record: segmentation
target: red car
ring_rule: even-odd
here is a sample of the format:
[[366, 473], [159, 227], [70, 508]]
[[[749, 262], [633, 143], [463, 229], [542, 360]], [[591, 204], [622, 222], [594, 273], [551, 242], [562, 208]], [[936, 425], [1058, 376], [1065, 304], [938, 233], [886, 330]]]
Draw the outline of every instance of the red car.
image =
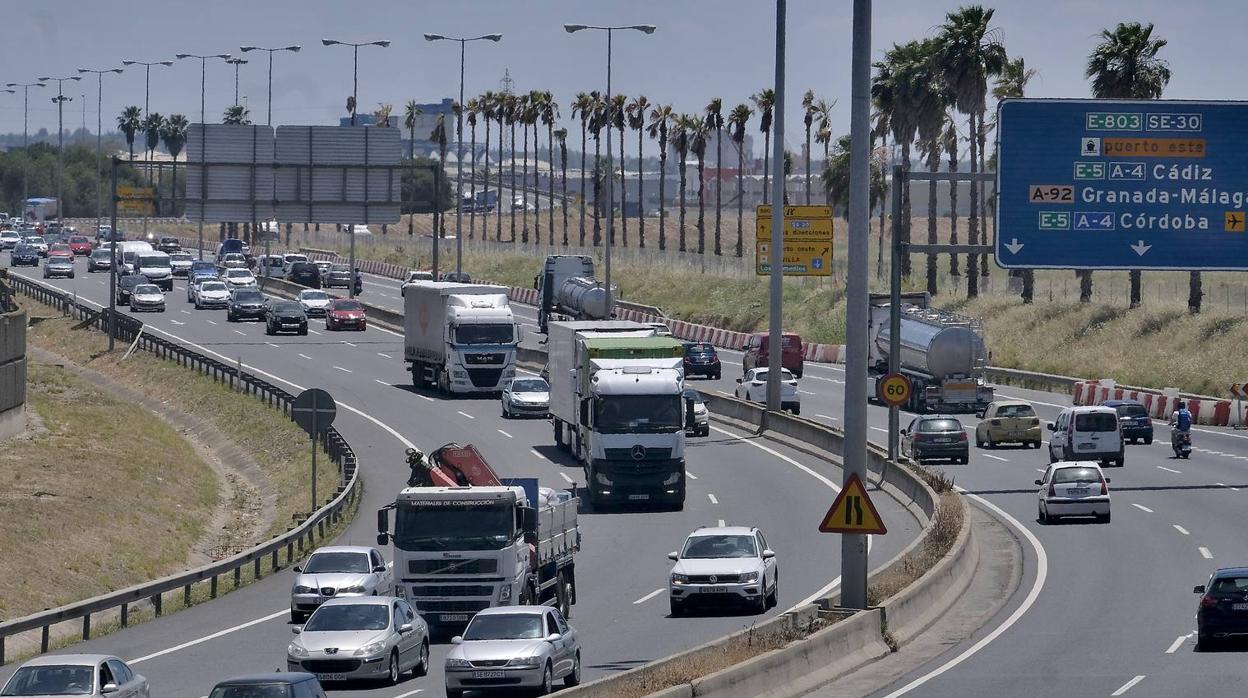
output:
[[[804, 362], [801, 337], [794, 333], [783, 333], [781, 339], [781, 365], [799, 378], [803, 375]], [[750, 336], [743, 358], [743, 372], [747, 372], [756, 367], [767, 367], [769, 359], [769, 339], [767, 333], [758, 333]]]
[[60, 257], [73, 260], [75, 256], [74, 252], [68, 244], [62, 243], [53, 243], [49, 248], [47, 257], [50, 258]]
[[358, 301], [350, 299], [338, 299], [331, 301], [326, 311], [326, 330], [336, 330], [344, 328], [351, 328], [361, 331], [366, 330], [366, 321], [364, 308]]
[[84, 236], [78, 235], [73, 235], [68, 240], [68, 246], [75, 255], [84, 256], [89, 256], [93, 250], [93, 246], [89, 239]]

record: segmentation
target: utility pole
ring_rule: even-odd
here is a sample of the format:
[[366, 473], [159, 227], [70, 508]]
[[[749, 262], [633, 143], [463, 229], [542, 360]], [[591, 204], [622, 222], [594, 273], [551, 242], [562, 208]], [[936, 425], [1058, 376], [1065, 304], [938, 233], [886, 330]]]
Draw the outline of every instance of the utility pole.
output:
[[38, 81], [31, 83], [7, 83], [6, 87], [12, 88], [17, 87], [23, 87], [23, 164], [22, 168], [23, 182], [23, 198], [21, 204], [24, 219], [24, 207], [29, 196], [28, 187], [28, 172], [29, 154], [28, 131], [28, 96], [30, 87], [36, 87], [43, 88], [46, 82]]
[[50, 100], [57, 104], [58, 114], [58, 139], [57, 166], [55, 176], [59, 216], [63, 219], [65, 214], [64, 207], [64, 201], [62, 192], [63, 154], [63, 107], [65, 102], [72, 101], [72, 97], [68, 97], [63, 94], [63, 82], [68, 81], [81, 81], [83, 77], [76, 75], [61, 78], [51, 77], [42, 77], [38, 79], [42, 82], [56, 81], [58, 86], [58, 95]]
[[771, 181], [772, 195], [771, 217], [772, 237], [770, 245], [770, 262], [769, 293], [770, 299], [768, 348], [769, 354], [767, 380], [767, 410], [779, 412], [782, 408], [781, 391], [782, 359], [783, 239], [783, 197], [784, 185], [783, 164], [784, 148], [786, 0], [777, 0], [776, 7], [775, 68], [775, 102], [773, 128], [772, 153], [773, 162], [781, 164], [779, 176], [773, 176]]

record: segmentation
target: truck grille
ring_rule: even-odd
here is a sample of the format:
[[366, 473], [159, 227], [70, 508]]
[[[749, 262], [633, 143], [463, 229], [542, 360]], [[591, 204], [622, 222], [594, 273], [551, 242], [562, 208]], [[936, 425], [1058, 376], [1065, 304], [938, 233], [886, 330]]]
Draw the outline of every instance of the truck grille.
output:
[[497, 560], [491, 558], [458, 560], [454, 559], [416, 560], [410, 560], [408, 566], [409, 574], [452, 574], [456, 575], [471, 574], [492, 574], [497, 573]]
[[475, 613], [490, 606], [490, 600], [455, 601], [417, 601], [418, 610], [422, 612], [454, 612]]
[[356, 659], [344, 659], [322, 660], [319, 659], [315, 660], [303, 660], [300, 665], [307, 671], [313, 673], [347, 673], [352, 672], [359, 668], [361, 661]]
[[466, 353], [464, 356], [464, 363], [471, 365], [496, 364], [502, 364], [504, 361], [504, 354], [498, 353]]
[[491, 586], [458, 586], [443, 585], [439, 586], [414, 586], [414, 595], [418, 597], [478, 597], [483, 596], [488, 597], [492, 596], [493, 590]]
[[502, 367], [495, 368], [467, 368], [466, 370], [473, 385], [477, 387], [491, 387], [497, 385], [502, 372]]
[[672, 448], [646, 448], [644, 458], [640, 459], [634, 459], [632, 455], [632, 448], [606, 448], [604, 453], [607, 460], [631, 461], [638, 460], [642, 462], [660, 460], [671, 460]]

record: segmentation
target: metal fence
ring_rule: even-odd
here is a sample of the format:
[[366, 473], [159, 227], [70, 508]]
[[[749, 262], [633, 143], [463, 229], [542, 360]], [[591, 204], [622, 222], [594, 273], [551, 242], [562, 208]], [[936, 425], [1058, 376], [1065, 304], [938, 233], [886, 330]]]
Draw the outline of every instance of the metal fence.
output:
[[[48, 652], [51, 626], [62, 622], [82, 619], [81, 640], [90, 640], [92, 615], [119, 608], [121, 627], [128, 626], [131, 605], [148, 603], [157, 617], [162, 614], [165, 595], [181, 591], [183, 606], [191, 606], [194, 585], [207, 583], [210, 598], [217, 597], [221, 577], [232, 577], [232, 589], [243, 584], [243, 573], [249, 566], [252, 579], [261, 579], [267, 561], [270, 574], [292, 564], [338, 523], [360, 494], [361, 485], [355, 452], [332, 426], [324, 434], [321, 442], [332, 461], [339, 467], [340, 482], [331, 500], [284, 534], [236, 555], [199, 567], [60, 607], [0, 623], [0, 664], [5, 663], [5, 638], [41, 628], [40, 653]], [[130, 342], [138, 339], [137, 348], [190, 369], [258, 399], [289, 416], [295, 396], [235, 366], [219, 361], [177, 344], [142, 332], [143, 323], [129, 316], [117, 315], [118, 338]], [[107, 311], [98, 313], [66, 294], [25, 278], [10, 277], [14, 289], [76, 318], [90, 321], [92, 326], [102, 331], [107, 328]]]

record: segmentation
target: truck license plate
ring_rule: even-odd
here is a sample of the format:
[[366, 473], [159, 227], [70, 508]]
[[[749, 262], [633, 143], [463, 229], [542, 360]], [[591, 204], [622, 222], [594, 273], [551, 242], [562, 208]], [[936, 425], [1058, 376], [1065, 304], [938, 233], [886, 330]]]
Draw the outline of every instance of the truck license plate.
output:
[[467, 622], [469, 618], [468, 614], [440, 614], [439, 620], [444, 623]]
[[1248, 603], [1233, 603], [1232, 606], [1232, 610], [1237, 611], [1248, 611]]
[[473, 671], [473, 679], [500, 679], [505, 677], [505, 671], [496, 670], [494, 671]]
[[318, 681], [325, 682], [336, 682], [344, 680], [344, 675], [340, 673], [318, 673], [317, 676]]
[[650, 494], [631, 494], [628, 498], [629, 500], [638, 501], [644, 501], [650, 499]]

